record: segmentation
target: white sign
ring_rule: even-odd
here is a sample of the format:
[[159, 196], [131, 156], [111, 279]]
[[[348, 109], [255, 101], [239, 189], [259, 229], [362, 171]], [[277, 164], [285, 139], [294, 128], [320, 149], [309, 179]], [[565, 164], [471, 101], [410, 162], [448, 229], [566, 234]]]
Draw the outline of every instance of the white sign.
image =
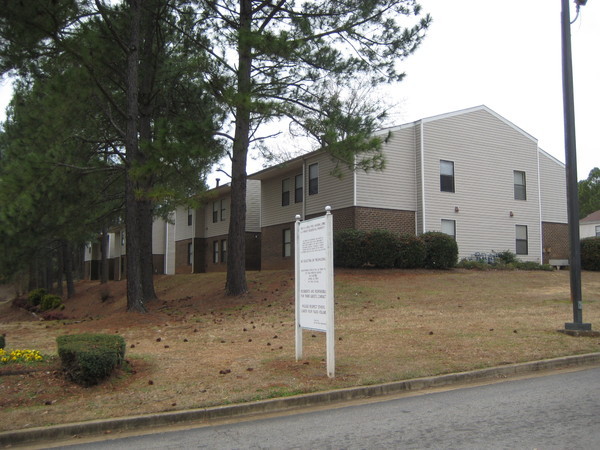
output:
[[296, 281], [296, 360], [302, 359], [302, 329], [326, 332], [327, 352], [327, 371], [329, 377], [333, 377], [335, 372], [334, 307], [333, 237], [333, 219], [330, 212], [331, 208], [327, 207], [325, 216], [301, 222], [300, 216], [296, 216], [295, 237]]
[[327, 229], [325, 217], [321, 217], [299, 223], [299, 244], [298, 248], [299, 268], [299, 289], [300, 327], [323, 332], [327, 331], [327, 312], [328, 278], [329, 274], [327, 252]]

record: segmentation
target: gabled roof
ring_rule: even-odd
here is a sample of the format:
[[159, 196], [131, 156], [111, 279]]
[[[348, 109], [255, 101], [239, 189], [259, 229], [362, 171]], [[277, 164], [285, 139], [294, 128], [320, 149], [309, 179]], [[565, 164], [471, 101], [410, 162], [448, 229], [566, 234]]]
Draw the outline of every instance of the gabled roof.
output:
[[[420, 123], [427, 123], [451, 117], [458, 116], [482, 110], [487, 112], [513, 129], [527, 138], [533, 141], [537, 145], [538, 140], [534, 137], [483, 104], [474, 107], [438, 115], [403, 124], [381, 129], [374, 132], [376, 136], [381, 135], [415, 126]], [[321, 148], [292, 159], [288, 161], [275, 165], [249, 175], [248, 178], [261, 180], [267, 178], [280, 170], [291, 169], [301, 167], [304, 160], [309, 157], [325, 151]], [[558, 163], [563, 164], [558, 160], [545, 152], [544, 153]]]
[[599, 210], [590, 214], [584, 218], [580, 220], [580, 223], [596, 222], [600, 222], [600, 210]]

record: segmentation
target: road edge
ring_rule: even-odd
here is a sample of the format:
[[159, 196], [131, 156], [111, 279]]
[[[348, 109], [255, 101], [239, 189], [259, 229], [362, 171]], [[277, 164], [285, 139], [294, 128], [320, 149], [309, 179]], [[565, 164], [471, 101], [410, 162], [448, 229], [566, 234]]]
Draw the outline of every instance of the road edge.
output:
[[51, 441], [74, 437], [92, 436], [100, 434], [145, 429], [179, 424], [247, 416], [260, 414], [281, 412], [296, 408], [338, 403], [353, 400], [397, 394], [401, 393], [494, 379], [501, 379], [541, 371], [574, 367], [600, 365], [600, 352], [581, 355], [569, 356], [531, 362], [514, 364], [464, 372], [392, 382], [381, 384], [340, 389], [267, 400], [238, 404], [172, 412], [150, 414], [26, 429], [0, 433], [0, 446], [15, 446], [45, 441]]

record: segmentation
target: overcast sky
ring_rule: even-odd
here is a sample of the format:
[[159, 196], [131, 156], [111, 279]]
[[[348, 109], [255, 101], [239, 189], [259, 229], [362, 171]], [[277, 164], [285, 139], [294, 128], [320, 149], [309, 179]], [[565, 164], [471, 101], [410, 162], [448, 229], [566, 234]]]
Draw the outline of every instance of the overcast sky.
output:
[[[433, 16], [433, 22], [426, 38], [417, 52], [402, 63], [406, 76], [405, 80], [392, 88], [389, 93], [398, 105], [393, 117], [395, 125], [484, 104], [537, 139], [540, 147], [561, 161], [565, 162], [561, 54], [561, 0], [510, 0], [494, 1], [472, 0], [420, 0], [423, 10]], [[581, 10], [578, 20], [571, 27], [572, 39], [578, 171], [578, 179], [587, 178], [590, 170], [600, 165], [600, 5], [600, 0], [591, 0]], [[4, 120], [4, 109], [10, 97], [9, 88], [0, 86], [0, 120]], [[260, 169], [260, 165], [250, 165], [249, 173]], [[571, 12], [571, 20], [575, 18], [574, 6]]]

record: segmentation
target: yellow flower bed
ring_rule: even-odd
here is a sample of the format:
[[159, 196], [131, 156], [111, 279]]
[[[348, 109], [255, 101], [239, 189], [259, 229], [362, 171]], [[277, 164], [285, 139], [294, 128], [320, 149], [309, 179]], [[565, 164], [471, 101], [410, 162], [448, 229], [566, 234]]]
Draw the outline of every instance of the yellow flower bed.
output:
[[7, 353], [4, 349], [0, 349], [0, 364], [31, 362], [43, 361], [43, 357], [38, 350], [28, 350], [30, 349], [22, 350], [14, 350], [9, 353]]

